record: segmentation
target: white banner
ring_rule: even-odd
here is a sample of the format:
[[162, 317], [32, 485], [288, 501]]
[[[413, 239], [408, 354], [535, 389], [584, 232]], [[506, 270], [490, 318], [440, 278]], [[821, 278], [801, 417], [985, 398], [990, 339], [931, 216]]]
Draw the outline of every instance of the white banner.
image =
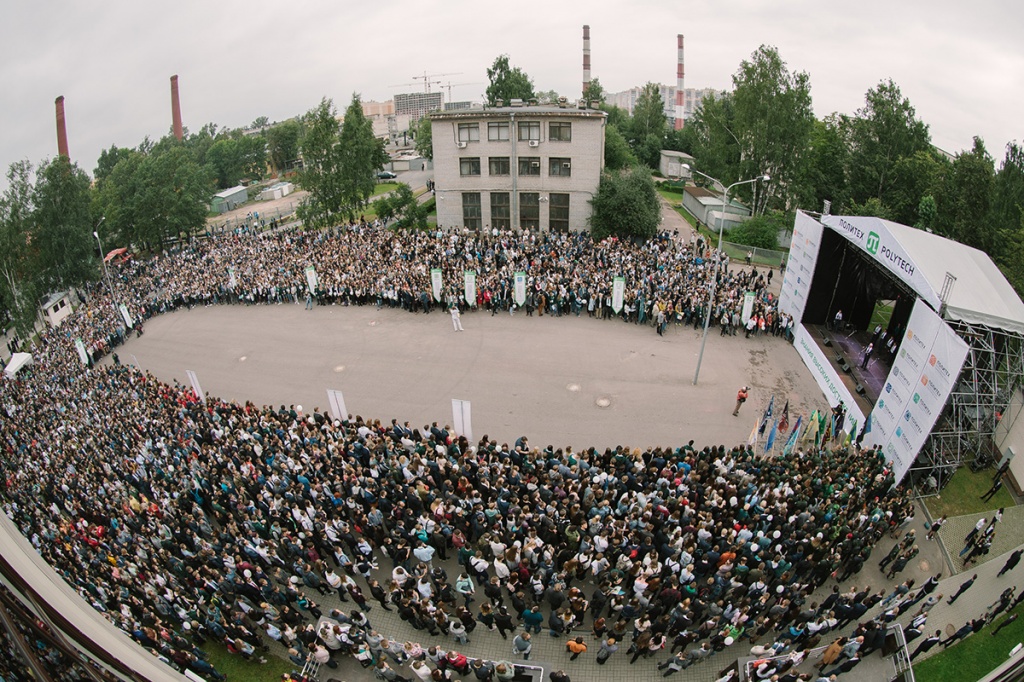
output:
[[235, 270], [233, 267], [229, 267], [228, 270], [229, 284], [229, 288], [234, 289], [236, 285], [236, 281]]
[[514, 300], [517, 305], [521, 307], [526, 303], [526, 272], [516, 272], [514, 275]]
[[310, 294], [315, 294], [317, 285], [317, 277], [314, 265], [310, 265], [305, 268], [305, 274]]
[[88, 366], [89, 362], [89, 356], [86, 350], [83, 341], [79, 338], [75, 338], [74, 344], [83, 365]]
[[741, 317], [743, 325], [746, 325], [750, 318], [751, 317], [755, 300], [755, 296], [754, 292], [745, 292], [743, 299], [742, 315]]
[[842, 381], [838, 374], [825, 357], [803, 324], [797, 324], [795, 334], [794, 344], [805, 364], [811, 371], [816, 381], [823, 392], [830, 407], [835, 407], [841, 399], [845, 403], [847, 410], [846, 417], [844, 421], [844, 428], [848, 428], [856, 419], [857, 429], [861, 428], [864, 423], [864, 416], [849, 390]]
[[435, 301], [440, 302], [442, 297], [443, 279], [442, 270], [436, 268], [431, 270], [431, 275], [432, 293]]
[[612, 295], [612, 308], [615, 313], [619, 314], [623, 308], [624, 298], [624, 291], [625, 281], [624, 277], [615, 277], [613, 280]]
[[790, 252], [779, 301], [779, 307], [782, 312], [792, 315], [796, 323], [801, 322], [807, 302], [807, 298], [819, 254], [821, 239], [824, 227], [818, 221], [802, 212], [797, 210]]
[[914, 461], [943, 409], [968, 352], [968, 345], [926, 305], [922, 299], [917, 299], [895, 361], [879, 398], [872, 413], [872, 430], [865, 439], [870, 442], [882, 444], [886, 459], [891, 462], [897, 482], [901, 480]]
[[329, 404], [330, 413], [335, 420], [344, 421], [348, 419], [348, 413], [342, 392], [338, 390], [327, 389], [327, 393]]
[[125, 304], [121, 303], [123, 304], [119, 304], [118, 309], [128, 329], [133, 329], [133, 322], [130, 314]]
[[464, 297], [466, 304], [472, 307], [476, 305], [476, 272], [468, 269], [464, 274]]
[[892, 234], [884, 221], [876, 217], [854, 216], [849, 217], [831, 216], [824, 216], [822, 222], [870, 255], [909, 286], [935, 309], [940, 307], [939, 295], [920, 272], [903, 247]]
[[453, 430], [457, 435], [466, 437], [469, 442], [473, 440], [471, 421], [471, 406], [469, 400], [452, 399], [453, 426]]
[[185, 370], [197, 398], [205, 405], [206, 403], [206, 398], [199, 383], [196, 373], [191, 370]]

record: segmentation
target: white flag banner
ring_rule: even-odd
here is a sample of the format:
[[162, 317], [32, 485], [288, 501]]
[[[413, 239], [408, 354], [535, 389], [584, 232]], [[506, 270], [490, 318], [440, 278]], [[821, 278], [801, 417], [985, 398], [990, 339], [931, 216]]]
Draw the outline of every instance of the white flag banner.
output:
[[313, 265], [310, 265], [305, 268], [305, 274], [310, 294], [315, 293], [317, 285], [317, 274]]
[[471, 442], [473, 439], [471, 423], [471, 406], [469, 400], [452, 399], [453, 425], [453, 429], [456, 434], [464, 437]]
[[235, 270], [233, 267], [229, 267], [228, 270], [229, 284], [229, 288], [234, 289], [236, 285], [236, 279]]
[[752, 292], [747, 292], [744, 294], [742, 314], [742, 322], [745, 326], [752, 314], [755, 298], [755, 294]]
[[348, 418], [348, 413], [342, 392], [338, 390], [327, 389], [327, 393], [331, 415], [335, 420], [344, 421]]
[[441, 269], [436, 268], [431, 270], [431, 275], [432, 293], [435, 301], [440, 302], [442, 299], [443, 277]]
[[197, 398], [205, 405], [206, 403], [206, 398], [199, 383], [196, 373], [191, 370], [187, 370], [186, 372]]
[[624, 277], [615, 277], [613, 281], [612, 294], [612, 308], [615, 313], [619, 314], [623, 308], [624, 300], [624, 293], [625, 281]]
[[130, 314], [125, 304], [121, 303], [123, 304], [119, 304], [118, 309], [126, 325], [129, 329], [133, 329], [133, 322]]
[[514, 299], [516, 304], [521, 307], [526, 303], [526, 272], [516, 272], [514, 275]]
[[75, 347], [79, 355], [82, 364], [88, 366], [89, 362], [89, 357], [83, 342], [81, 338], [76, 338], [74, 342]]
[[468, 269], [464, 274], [464, 296], [466, 303], [470, 306], [476, 306], [476, 272]]

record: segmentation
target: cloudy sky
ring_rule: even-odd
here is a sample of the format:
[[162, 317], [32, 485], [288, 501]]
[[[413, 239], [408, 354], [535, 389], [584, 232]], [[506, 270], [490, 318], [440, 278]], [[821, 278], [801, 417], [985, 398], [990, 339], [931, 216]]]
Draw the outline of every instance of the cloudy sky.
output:
[[207, 122], [229, 127], [243, 126], [262, 115], [278, 121], [306, 111], [328, 95], [343, 109], [354, 91], [378, 101], [412, 89], [415, 74], [451, 74], [435, 79], [452, 83], [453, 99], [479, 99], [486, 85], [485, 68], [502, 52], [532, 77], [537, 88], [577, 97], [581, 82], [582, 24], [591, 25], [593, 74], [612, 92], [650, 81], [670, 83], [675, 79], [676, 33], [686, 35], [686, 87], [729, 87], [739, 63], [762, 44], [776, 45], [791, 69], [810, 72], [815, 113], [853, 112], [862, 105], [865, 91], [883, 79], [893, 78], [930, 128], [934, 144], [953, 153], [970, 146], [972, 136], [981, 135], [998, 164], [1008, 140], [1024, 140], [1024, 42], [1020, 38], [1024, 6], [1012, 0], [907, 2], [868, 0], [839, 3], [810, 0], [746, 0], [671, 2], [660, 0], [496, 3], [436, 0], [358, 2], [315, 0], [286, 3], [180, 0], [170, 3], [109, 0], [98, 4], [38, 0], [7, 6], [0, 30], [0, 90], [3, 94], [0, 164], [26, 158], [35, 163], [56, 153], [54, 98], [66, 96], [70, 156], [91, 174], [101, 150], [112, 145], [135, 146], [147, 135], [158, 139], [170, 127], [169, 76], [179, 73], [184, 124], [194, 132]]

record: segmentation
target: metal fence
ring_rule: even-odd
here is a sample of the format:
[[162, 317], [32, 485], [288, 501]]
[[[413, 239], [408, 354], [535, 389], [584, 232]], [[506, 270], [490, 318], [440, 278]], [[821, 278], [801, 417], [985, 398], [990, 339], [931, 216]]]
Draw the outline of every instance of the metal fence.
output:
[[733, 263], [747, 263], [748, 253], [750, 257], [750, 263], [756, 265], [766, 265], [777, 269], [788, 257], [788, 251], [771, 250], [728, 242], [723, 242], [723, 249]]
[[[223, 221], [208, 226], [206, 232], [213, 234], [222, 234], [239, 228], [250, 227], [258, 227], [269, 225], [273, 219], [280, 222], [285, 218], [294, 214], [297, 207], [297, 202], [291, 201], [286, 205], [282, 204], [267, 210], [261, 210], [258, 204], [250, 204], [249, 215], [240, 215], [227, 218]], [[259, 218], [254, 218], [257, 213]]]

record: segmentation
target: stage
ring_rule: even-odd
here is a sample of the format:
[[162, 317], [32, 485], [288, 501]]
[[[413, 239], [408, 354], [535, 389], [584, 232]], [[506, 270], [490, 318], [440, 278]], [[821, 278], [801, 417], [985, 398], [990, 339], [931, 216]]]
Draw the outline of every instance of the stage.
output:
[[[891, 358], [888, 350], [877, 343], [866, 369], [861, 368], [864, 357], [864, 349], [873, 337], [873, 333], [846, 328], [837, 333], [821, 325], [805, 325], [811, 337], [854, 398], [858, 407], [865, 415], [870, 413], [884, 388], [886, 379], [891, 369]], [[863, 393], [857, 391], [858, 385], [863, 387]]]

